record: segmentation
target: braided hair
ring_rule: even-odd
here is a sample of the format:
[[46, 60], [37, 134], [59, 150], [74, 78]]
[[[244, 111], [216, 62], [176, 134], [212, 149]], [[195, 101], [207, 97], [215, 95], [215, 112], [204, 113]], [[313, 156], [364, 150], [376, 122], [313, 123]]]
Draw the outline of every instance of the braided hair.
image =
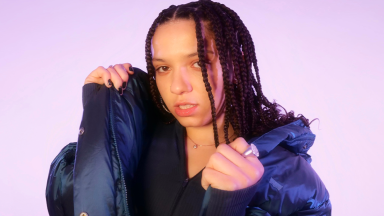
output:
[[[163, 10], [155, 20], [149, 30], [147, 36], [145, 46], [145, 50], [147, 69], [150, 81], [150, 91], [152, 99], [158, 108], [170, 124], [176, 119], [173, 115], [165, 111], [160, 101], [161, 97], [155, 81], [155, 69], [152, 63], [151, 41], [158, 26], [177, 19], [194, 20], [196, 27], [196, 32], [199, 62], [201, 68], [203, 81], [205, 85], [211, 105], [211, 110], [215, 144], [217, 148], [219, 144], [216, 119], [216, 112], [214, 100], [211, 90], [211, 86], [208, 80], [205, 53], [205, 45], [202, 32], [202, 28], [201, 21], [208, 23], [204, 26], [208, 31], [213, 33], [223, 74], [225, 98], [224, 131], [226, 143], [230, 143], [228, 136], [229, 122], [233, 126], [235, 133], [239, 136], [247, 138], [254, 136], [259, 136], [273, 129], [290, 123], [299, 119], [301, 119], [308, 128], [310, 124], [307, 118], [300, 114], [296, 118], [293, 111], [288, 112], [281, 106], [275, 102], [272, 103], [263, 95], [253, 40], [248, 30], [236, 12], [227, 7], [223, 4], [206, 0], [201, 0], [176, 6], [172, 5], [168, 8]], [[278, 107], [282, 107], [286, 114], [281, 114]]]

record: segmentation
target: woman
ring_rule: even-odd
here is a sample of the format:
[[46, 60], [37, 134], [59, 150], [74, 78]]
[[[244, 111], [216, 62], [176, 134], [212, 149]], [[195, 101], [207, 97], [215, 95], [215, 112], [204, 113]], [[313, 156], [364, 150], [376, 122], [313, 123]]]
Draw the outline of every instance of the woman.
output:
[[[200, 1], [177, 6], [173, 5], [161, 12], [149, 30], [145, 46], [148, 75], [128, 64], [119, 64], [107, 68], [99, 67], [87, 77], [83, 89], [83, 99], [84, 111], [78, 143], [67, 146], [52, 164], [47, 186], [47, 203], [51, 215], [73, 211], [75, 215], [208, 215], [331, 215], [331, 205], [326, 188], [310, 165], [311, 157], [306, 154], [315, 137], [309, 129], [308, 120], [303, 116], [295, 117], [293, 112], [280, 114], [276, 103], [270, 103], [262, 93], [256, 57], [252, 39], [244, 24], [235, 12], [221, 4], [209, 1]], [[259, 159], [254, 155], [243, 157], [242, 153], [248, 148], [250, 143], [256, 145], [260, 153]], [[73, 188], [60, 186], [65, 179], [67, 185], [73, 184]], [[252, 72], [252, 65], [256, 74], [256, 79]], [[77, 160], [73, 160], [75, 148]], [[51, 197], [66, 197], [59, 200]], [[105, 84], [110, 90], [98, 84]], [[73, 168], [73, 182], [70, 181]], [[62, 204], [62, 200], [66, 200], [67, 204]], [[65, 191], [57, 194], [56, 190]]]

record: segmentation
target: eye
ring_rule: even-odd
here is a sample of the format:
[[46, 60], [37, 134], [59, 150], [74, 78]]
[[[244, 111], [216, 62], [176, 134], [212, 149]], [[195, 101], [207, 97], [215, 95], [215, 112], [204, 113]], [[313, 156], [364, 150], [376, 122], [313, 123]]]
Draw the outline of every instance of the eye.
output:
[[161, 66], [159, 67], [155, 70], [161, 73], [165, 72], [170, 68], [166, 66]]
[[[201, 68], [201, 65], [199, 61], [198, 61], [193, 64], [193, 65], [198, 68]], [[206, 63], [208, 66], [209, 64], [210, 66], [211, 62], [207, 60]]]
[[196, 62], [192, 65], [196, 67], [198, 68], [201, 68], [200, 63], [199, 61]]

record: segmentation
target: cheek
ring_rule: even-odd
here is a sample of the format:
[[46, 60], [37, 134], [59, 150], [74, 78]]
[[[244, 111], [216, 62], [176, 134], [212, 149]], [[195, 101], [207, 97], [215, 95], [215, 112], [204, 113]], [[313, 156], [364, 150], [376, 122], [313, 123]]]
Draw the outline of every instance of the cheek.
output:
[[166, 85], [165, 80], [161, 79], [162, 78], [157, 78], [156, 81], [156, 85], [160, 93], [160, 94], [163, 98], [163, 100], [166, 96], [166, 93], [165, 88], [166, 90]]

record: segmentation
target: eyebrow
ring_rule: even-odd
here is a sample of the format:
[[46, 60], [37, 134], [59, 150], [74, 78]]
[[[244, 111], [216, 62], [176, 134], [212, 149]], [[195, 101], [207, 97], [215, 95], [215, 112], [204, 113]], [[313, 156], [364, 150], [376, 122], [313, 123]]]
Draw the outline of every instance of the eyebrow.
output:
[[[197, 52], [187, 55], [188, 58], [190, 58], [198, 55], [198, 53]], [[165, 60], [158, 58], [154, 58], [151, 60], [156, 61], [165, 62]], [[209, 50], [206, 51], [206, 52], [214, 55], [215, 53], [213, 51]]]

